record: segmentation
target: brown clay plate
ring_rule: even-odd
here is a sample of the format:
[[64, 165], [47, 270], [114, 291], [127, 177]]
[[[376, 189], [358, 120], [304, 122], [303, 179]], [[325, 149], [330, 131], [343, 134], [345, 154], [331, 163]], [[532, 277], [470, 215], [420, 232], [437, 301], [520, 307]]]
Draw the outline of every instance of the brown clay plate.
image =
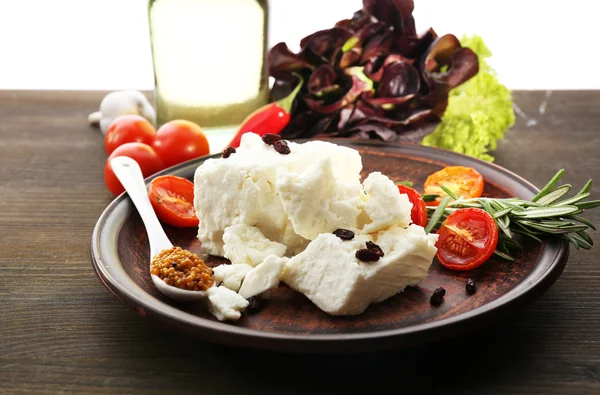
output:
[[[213, 342], [236, 346], [284, 351], [317, 353], [369, 351], [418, 345], [448, 337], [489, 324], [541, 295], [560, 275], [567, 261], [569, 249], [568, 243], [556, 239], [548, 240], [541, 244], [524, 242], [524, 248], [514, 263], [493, 259], [473, 271], [461, 273], [447, 270], [435, 260], [427, 276], [421, 284], [378, 304], [371, 305], [362, 315], [349, 317], [333, 317], [322, 312], [305, 297], [282, 285], [272, 293], [271, 299], [261, 311], [252, 315], [245, 315], [237, 322], [220, 322], [198, 306], [177, 303], [165, 297], [156, 290], [148, 274], [149, 248], [146, 232], [135, 207], [124, 193], [115, 199], [106, 209], [97, 222], [93, 235], [91, 250], [93, 266], [102, 283], [120, 300], [141, 315], [155, 319], [173, 329]], [[380, 171], [396, 181], [412, 181], [419, 190], [427, 176], [447, 165], [471, 166], [479, 171], [485, 178], [484, 196], [532, 198], [538, 189], [522, 178], [498, 166], [451, 152], [410, 144], [393, 145], [351, 140], [335, 140], [337, 144], [353, 147], [361, 153], [364, 167], [363, 176], [373, 171]], [[203, 255], [202, 247], [196, 237], [196, 229], [183, 229], [164, 226], [173, 244]], [[195, 170], [205, 158], [201, 158], [168, 169], [156, 175], [171, 174], [192, 179]], [[429, 298], [434, 289], [441, 286], [447, 291], [443, 305], [437, 307], [430, 306]], [[465, 293], [465, 282], [471, 276], [478, 284], [477, 294], [470, 296]], [[208, 258], [207, 263], [212, 266], [226, 263], [224, 259]]]

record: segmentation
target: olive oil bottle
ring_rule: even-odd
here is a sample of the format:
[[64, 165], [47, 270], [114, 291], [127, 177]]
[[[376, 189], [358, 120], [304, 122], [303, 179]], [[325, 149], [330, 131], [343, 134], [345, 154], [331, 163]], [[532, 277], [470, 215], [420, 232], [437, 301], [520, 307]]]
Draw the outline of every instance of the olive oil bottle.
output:
[[157, 112], [157, 122], [159, 126], [173, 119], [184, 119], [197, 123], [210, 134], [228, 130], [238, 125], [251, 113], [269, 101], [269, 83], [265, 59], [268, 49], [268, 0], [149, 0], [148, 13], [155, 84], [154, 100]]

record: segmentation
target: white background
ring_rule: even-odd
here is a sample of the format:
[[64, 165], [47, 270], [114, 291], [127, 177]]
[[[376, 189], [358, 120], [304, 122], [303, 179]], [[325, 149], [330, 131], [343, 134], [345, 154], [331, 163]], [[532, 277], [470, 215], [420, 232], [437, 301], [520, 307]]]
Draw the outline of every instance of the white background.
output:
[[[0, 89], [65, 89], [70, 90], [91, 89], [112, 90], [133, 88], [142, 90], [153, 88], [153, 74], [149, 43], [146, 0], [0, 0]], [[433, 27], [439, 34], [452, 33], [460, 37], [463, 33], [482, 35], [494, 54], [492, 61], [503, 83], [512, 89], [600, 89], [600, 57], [596, 0], [415, 0], [415, 16], [418, 32]], [[271, 0], [270, 46], [282, 40], [295, 49], [300, 39], [313, 31], [329, 27], [338, 20], [349, 17], [362, 6], [361, 0]]]

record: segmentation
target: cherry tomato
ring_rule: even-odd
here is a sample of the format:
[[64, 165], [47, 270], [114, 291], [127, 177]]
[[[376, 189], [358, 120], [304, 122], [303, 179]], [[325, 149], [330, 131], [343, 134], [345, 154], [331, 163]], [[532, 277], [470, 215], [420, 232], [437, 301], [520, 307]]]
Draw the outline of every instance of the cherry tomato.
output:
[[436, 256], [442, 265], [452, 270], [463, 271], [474, 269], [489, 259], [495, 250], [498, 242], [498, 229], [492, 216], [484, 210], [476, 208], [467, 208], [458, 210], [449, 215], [441, 225], [437, 233], [439, 235], [436, 245], [438, 249]]
[[429, 194], [440, 195], [440, 197], [433, 202], [428, 203], [432, 206], [437, 206], [446, 194], [440, 187], [440, 184], [452, 191], [458, 196], [465, 198], [474, 198], [482, 196], [484, 187], [484, 181], [482, 175], [472, 168], [461, 166], [450, 166], [430, 175], [426, 180], [424, 184], [424, 193]]
[[139, 142], [151, 145], [155, 139], [156, 133], [154, 126], [145, 118], [139, 115], [132, 114], [128, 114], [117, 117], [111, 124], [106, 133], [104, 143], [107, 154], [109, 155], [118, 147], [129, 142]]
[[110, 160], [118, 156], [126, 156], [131, 158], [139, 164], [144, 177], [148, 177], [164, 169], [164, 165], [152, 147], [146, 144], [135, 142], [129, 142], [131, 143], [126, 143], [116, 148], [107, 159], [104, 169], [104, 177], [106, 185], [111, 192], [116, 196], [124, 192], [124, 189], [120, 182], [114, 173], [110, 165]]
[[196, 124], [192, 122], [184, 120], [174, 120], [166, 123], [158, 129], [155, 141], [154, 140], [153, 147], [163, 161], [166, 167], [170, 167], [177, 164], [206, 155], [210, 154], [209, 142], [202, 128]]
[[157, 177], [151, 181], [149, 189], [149, 198], [154, 209], [159, 219], [167, 224], [179, 227], [191, 227], [198, 226], [199, 222], [195, 210], [193, 203], [194, 195], [194, 184], [187, 179], [170, 175]]
[[413, 223], [420, 226], [425, 227], [427, 223], [427, 212], [426, 205], [420, 194], [412, 188], [404, 185], [399, 184], [398, 188], [400, 192], [408, 195], [409, 200], [413, 205], [411, 212], [411, 219]]

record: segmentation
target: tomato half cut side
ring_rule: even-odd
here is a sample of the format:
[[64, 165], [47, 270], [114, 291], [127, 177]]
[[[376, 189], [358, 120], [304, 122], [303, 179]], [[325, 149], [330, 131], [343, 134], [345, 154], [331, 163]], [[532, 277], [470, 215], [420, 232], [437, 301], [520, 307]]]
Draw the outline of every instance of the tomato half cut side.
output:
[[401, 193], [408, 195], [409, 200], [413, 206], [411, 212], [411, 219], [413, 223], [420, 226], [425, 227], [427, 223], [427, 210], [426, 205], [422, 197], [417, 191], [410, 187], [401, 184], [397, 184], [398, 188]]
[[191, 227], [198, 226], [199, 222], [195, 210], [193, 202], [194, 196], [194, 186], [192, 182], [184, 178], [170, 175], [157, 177], [151, 181], [149, 188], [149, 199], [159, 219], [167, 224], [178, 227]]
[[482, 196], [484, 188], [484, 180], [482, 175], [474, 169], [470, 167], [460, 166], [448, 166], [428, 176], [424, 184], [424, 194], [440, 195], [440, 197], [433, 202], [428, 203], [431, 206], [437, 206], [446, 194], [439, 185], [442, 185], [450, 190], [459, 197], [467, 198], [474, 198]]
[[449, 215], [437, 231], [438, 239], [436, 246], [438, 250], [436, 256], [441, 264], [450, 269], [460, 271], [472, 270], [480, 266], [490, 258], [496, 249], [498, 241], [498, 230], [495, 221], [491, 215], [484, 210], [475, 208], [468, 208], [458, 210]]

